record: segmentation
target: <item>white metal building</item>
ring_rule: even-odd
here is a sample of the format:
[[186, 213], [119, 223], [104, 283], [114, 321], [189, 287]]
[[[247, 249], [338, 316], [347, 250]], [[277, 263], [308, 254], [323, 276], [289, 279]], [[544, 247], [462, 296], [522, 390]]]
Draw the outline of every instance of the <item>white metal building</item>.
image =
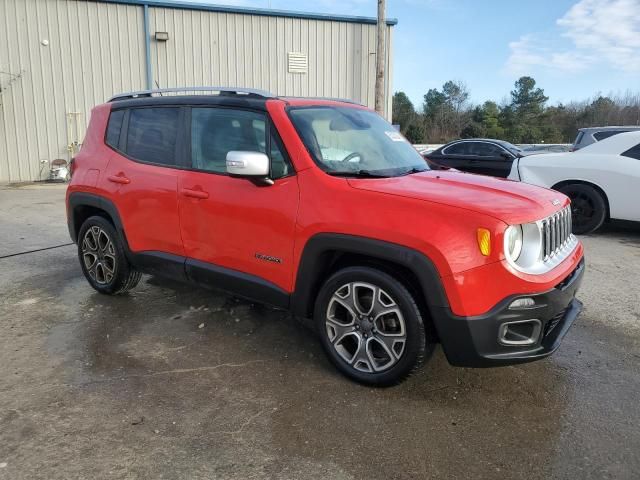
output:
[[[47, 178], [50, 161], [59, 158], [69, 160], [82, 141], [92, 106], [104, 102], [115, 93], [156, 87], [195, 86], [237, 86], [259, 88], [281, 95], [338, 97], [351, 99], [374, 107], [376, 22], [374, 18], [339, 16], [185, 3], [172, 0], [0, 0], [0, 182], [32, 181]], [[391, 72], [392, 28], [396, 21], [390, 19], [387, 23], [387, 72]], [[391, 77], [386, 79], [387, 117], [391, 114]]]

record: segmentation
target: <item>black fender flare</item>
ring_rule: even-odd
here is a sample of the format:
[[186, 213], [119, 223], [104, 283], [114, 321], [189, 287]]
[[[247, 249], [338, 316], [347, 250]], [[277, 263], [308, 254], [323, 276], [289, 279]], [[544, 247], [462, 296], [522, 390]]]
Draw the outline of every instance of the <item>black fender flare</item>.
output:
[[327, 254], [340, 253], [348, 253], [366, 256], [372, 259], [386, 262], [400, 266], [411, 271], [420, 283], [419, 288], [431, 313], [436, 308], [449, 307], [448, 300], [437, 269], [431, 260], [424, 254], [411, 248], [393, 243], [364, 237], [333, 233], [322, 233], [312, 237], [307, 241], [300, 259], [295, 286], [290, 305], [291, 312], [297, 317], [308, 317], [313, 305], [318, 288], [318, 281], [327, 267]]
[[122, 241], [128, 256], [130, 252], [120, 215], [117, 208], [113, 202], [99, 195], [83, 192], [72, 192], [68, 198], [68, 210], [67, 214], [69, 233], [74, 243], [77, 243], [78, 230], [80, 226], [75, 224], [75, 212], [80, 207], [87, 206], [96, 208], [104, 211], [109, 215]]

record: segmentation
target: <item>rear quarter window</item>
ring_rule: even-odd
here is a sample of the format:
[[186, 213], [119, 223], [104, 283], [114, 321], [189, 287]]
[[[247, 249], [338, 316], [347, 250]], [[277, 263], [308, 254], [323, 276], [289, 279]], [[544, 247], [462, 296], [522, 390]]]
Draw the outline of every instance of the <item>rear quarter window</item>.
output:
[[621, 130], [611, 130], [609, 131], [600, 131], [593, 134], [594, 138], [598, 141], [600, 141], [613, 136], [625, 132]]
[[622, 153], [621, 155], [624, 156], [638, 160], [640, 160], [640, 144], [639, 144]]
[[577, 136], [574, 142], [574, 145], [579, 145], [582, 140], [584, 136], [584, 132], [583, 131], [579, 131]]
[[115, 149], [118, 149], [119, 143], [120, 135], [125, 112], [124, 110], [119, 110], [111, 113], [109, 118], [105, 140], [108, 145]]

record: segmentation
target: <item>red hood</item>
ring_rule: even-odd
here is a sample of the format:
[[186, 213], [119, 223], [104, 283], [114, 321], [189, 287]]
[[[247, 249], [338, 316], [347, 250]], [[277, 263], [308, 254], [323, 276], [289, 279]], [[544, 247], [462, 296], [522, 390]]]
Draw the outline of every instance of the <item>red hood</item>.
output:
[[561, 193], [544, 188], [504, 179], [458, 172], [436, 171], [429, 171], [422, 173], [384, 179], [349, 179], [349, 184], [354, 188], [411, 198], [463, 208], [491, 216], [510, 224], [526, 223], [544, 218], [564, 207], [570, 201]]

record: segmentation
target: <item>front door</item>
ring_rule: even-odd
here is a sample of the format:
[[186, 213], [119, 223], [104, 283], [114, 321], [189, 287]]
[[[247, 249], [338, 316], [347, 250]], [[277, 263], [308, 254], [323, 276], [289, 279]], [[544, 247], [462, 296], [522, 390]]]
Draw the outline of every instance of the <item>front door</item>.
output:
[[[228, 283], [229, 290], [237, 290], [236, 286], [247, 284], [247, 296], [253, 297], [251, 288], [268, 290], [274, 287], [287, 293], [292, 290], [292, 265], [294, 232], [298, 205], [298, 183], [282, 143], [272, 127], [265, 112], [222, 107], [195, 107], [190, 110], [190, 144], [191, 170], [182, 171], [178, 187], [182, 237], [187, 259], [187, 272], [195, 281]], [[228, 176], [226, 172], [226, 154], [232, 150], [262, 152], [270, 157], [273, 184]], [[224, 288], [228, 285], [215, 285]]]

